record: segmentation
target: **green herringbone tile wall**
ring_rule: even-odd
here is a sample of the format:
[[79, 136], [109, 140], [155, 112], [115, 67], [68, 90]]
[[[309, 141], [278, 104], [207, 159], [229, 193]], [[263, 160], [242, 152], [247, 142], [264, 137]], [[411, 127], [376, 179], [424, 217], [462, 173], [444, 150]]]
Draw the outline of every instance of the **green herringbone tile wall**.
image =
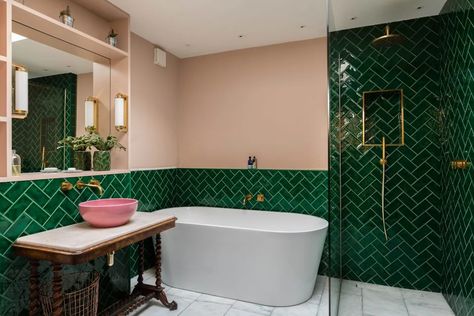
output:
[[[18, 237], [83, 221], [77, 209], [77, 203], [91, 199], [98, 199], [97, 195], [90, 189], [79, 191], [75, 189], [66, 193], [61, 192], [59, 188], [61, 183], [65, 179], [51, 179], [45, 180], [0, 183], [0, 315], [18, 315], [26, 311], [28, 304], [28, 282], [29, 266], [25, 259], [13, 256], [12, 244]], [[94, 268], [101, 271], [101, 304], [106, 305], [129, 291], [129, 278], [128, 249], [117, 254], [116, 263], [113, 268], [107, 269], [103, 257], [77, 268], [89, 271]], [[105, 189], [104, 198], [113, 197], [130, 197], [130, 173], [96, 177]], [[45, 278], [47, 273], [43, 263], [42, 271]], [[73, 184], [78, 178], [67, 178]], [[83, 181], [89, 181], [90, 177], [84, 177]], [[69, 266], [67, 271], [77, 270]]]
[[467, 170], [452, 170], [449, 166], [450, 161], [458, 159], [466, 159], [474, 163], [474, 79], [473, 75], [474, 63], [474, 2], [467, 0], [448, 0], [441, 17], [442, 28], [441, 37], [442, 64], [441, 77], [443, 119], [444, 125], [442, 141], [443, 153], [442, 167], [443, 215], [442, 219], [443, 227], [443, 291], [454, 312], [459, 316], [474, 315], [474, 168]]
[[131, 171], [131, 188], [132, 196], [139, 201], [139, 206], [138, 211], [153, 211], [159, 209], [168, 208], [174, 206], [173, 202], [177, 169], [173, 168], [174, 169], [163, 169], [139, 171]]
[[[331, 178], [331, 184], [338, 185], [338, 166], [341, 158], [342, 208], [342, 262], [343, 278], [400, 287], [439, 291], [441, 287], [441, 247], [440, 224], [441, 216], [439, 108], [439, 73], [440, 63], [439, 40], [439, 18], [426, 18], [391, 24], [394, 32], [404, 35], [407, 40], [403, 45], [389, 48], [375, 49], [370, 42], [382, 34], [384, 25], [373, 26], [332, 33], [330, 37], [331, 97], [331, 129], [333, 136], [331, 140]], [[406, 146], [399, 148], [389, 148], [386, 187], [386, 217], [389, 241], [385, 241], [382, 229], [381, 214], [381, 168], [379, 164], [381, 148], [362, 149], [362, 93], [368, 90], [403, 89], [405, 94], [405, 130]], [[331, 215], [338, 214], [338, 191], [336, 197], [331, 197]], [[340, 158], [338, 152], [339, 140], [342, 141]], [[373, 112], [378, 116], [383, 112]], [[377, 117], [367, 119], [377, 121]]]
[[[139, 206], [138, 211], [153, 211], [161, 209], [173, 207], [174, 206], [173, 202], [175, 191], [175, 183], [177, 170], [173, 168], [174, 169], [165, 169], [138, 171], [131, 171], [131, 190], [133, 198], [139, 200]], [[152, 266], [154, 262], [154, 253], [152, 239], [146, 241], [145, 246], [145, 265], [147, 269]], [[138, 257], [137, 246], [130, 246], [131, 251], [130, 262], [131, 275], [135, 276], [138, 272]]]
[[217, 169], [178, 169], [177, 174], [175, 199], [174, 204], [178, 206], [208, 206], [243, 209], [242, 201], [244, 196], [249, 193], [255, 195], [259, 193], [265, 193], [265, 202], [259, 203], [254, 200], [247, 204], [246, 208], [258, 210], [294, 212], [318, 216], [327, 219], [327, 171], [268, 170]]
[[[177, 169], [176, 186], [174, 206], [205, 206], [243, 209], [242, 201], [244, 196], [249, 193], [255, 195], [261, 192], [265, 194], [265, 202], [259, 203], [254, 200], [247, 204], [246, 208], [255, 210], [282, 211], [314, 215], [328, 219], [328, 180], [327, 171], [272, 170], [213, 169]], [[328, 252], [327, 241], [319, 273], [327, 274], [327, 258]]]
[[70, 151], [65, 151], [66, 157], [64, 166], [63, 159], [63, 149], [57, 149], [57, 142], [66, 136], [71, 135], [75, 135], [76, 119], [76, 96], [77, 76], [72, 73], [29, 79], [29, 113], [26, 119], [22, 120], [13, 120], [12, 127], [12, 146], [22, 158], [22, 172], [38, 172], [41, 167], [41, 159], [42, 147], [44, 146], [46, 150], [46, 156], [47, 166], [63, 169], [71, 166]]

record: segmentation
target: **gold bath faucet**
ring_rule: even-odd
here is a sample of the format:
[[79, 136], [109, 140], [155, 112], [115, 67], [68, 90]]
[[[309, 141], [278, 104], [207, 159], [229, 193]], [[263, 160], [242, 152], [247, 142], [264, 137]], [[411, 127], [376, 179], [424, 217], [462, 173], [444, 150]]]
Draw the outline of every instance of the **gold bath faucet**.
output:
[[243, 200], [242, 202], [243, 206], [246, 206], [247, 202], [251, 201], [253, 199], [253, 195], [252, 194], [248, 194], [246, 195], [245, 195]]
[[[245, 195], [243, 200], [242, 203], [244, 207], [245, 207], [247, 203], [251, 201], [253, 199], [253, 195], [249, 193]], [[258, 193], [256, 197], [256, 201], [261, 203], [265, 201], [265, 195], [262, 193]]]

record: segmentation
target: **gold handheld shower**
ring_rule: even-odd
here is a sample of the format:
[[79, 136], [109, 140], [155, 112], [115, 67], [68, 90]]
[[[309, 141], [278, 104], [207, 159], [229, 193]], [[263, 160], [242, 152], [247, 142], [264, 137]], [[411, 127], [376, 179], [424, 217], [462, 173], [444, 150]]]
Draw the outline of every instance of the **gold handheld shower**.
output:
[[388, 241], [388, 236], [386, 228], [385, 217], [385, 172], [387, 163], [386, 154], [386, 146], [385, 137], [382, 137], [382, 159], [380, 159], [380, 163], [382, 166], [382, 181], [381, 202], [381, 211], [384, 234], [386, 241]]

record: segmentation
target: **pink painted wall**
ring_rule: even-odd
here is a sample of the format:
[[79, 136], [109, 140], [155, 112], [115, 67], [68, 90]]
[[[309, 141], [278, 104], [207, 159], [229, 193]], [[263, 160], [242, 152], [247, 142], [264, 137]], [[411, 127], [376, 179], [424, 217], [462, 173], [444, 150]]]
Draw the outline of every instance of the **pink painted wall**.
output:
[[169, 53], [167, 57], [167, 67], [163, 68], [153, 64], [154, 45], [133, 33], [131, 39], [131, 84], [130, 107], [130, 130], [129, 134], [130, 152], [130, 169], [143, 168], [170, 167], [177, 167], [178, 155], [177, 127], [178, 95], [178, 79], [179, 59]]
[[[179, 73], [179, 114], [178, 119], [179, 167], [200, 168], [245, 168], [248, 155], [257, 155], [260, 168], [326, 170], [328, 150], [327, 145], [327, 61], [326, 38], [318, 39], [235, 51], [185, 59], [181, 61]], [[132, 60], [132, 74], [136, 71], [133, 66], [134, 56]], [[164, 114], [158, 114], [157, 121]], [[155, 89], [161, 85], [156, 82]], [[147, 81], [153, 81], [150, 76]]]

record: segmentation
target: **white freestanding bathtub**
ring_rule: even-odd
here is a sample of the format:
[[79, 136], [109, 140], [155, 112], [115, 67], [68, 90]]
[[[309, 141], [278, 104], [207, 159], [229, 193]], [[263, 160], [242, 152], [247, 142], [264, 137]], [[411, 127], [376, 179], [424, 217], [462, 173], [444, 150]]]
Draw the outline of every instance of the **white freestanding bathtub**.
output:
[[168, 208], [158, 211], [178, 217], [176, 227], [162, 233], [162, 262], [163, 272], [162, 277], [165, 284], [174, 287], [224, 297], [271, 306], [288, 306], [302, 303], [312, 296], [328, 227], [328, 221], [314, 216], [291, 213], [200, 207]]

